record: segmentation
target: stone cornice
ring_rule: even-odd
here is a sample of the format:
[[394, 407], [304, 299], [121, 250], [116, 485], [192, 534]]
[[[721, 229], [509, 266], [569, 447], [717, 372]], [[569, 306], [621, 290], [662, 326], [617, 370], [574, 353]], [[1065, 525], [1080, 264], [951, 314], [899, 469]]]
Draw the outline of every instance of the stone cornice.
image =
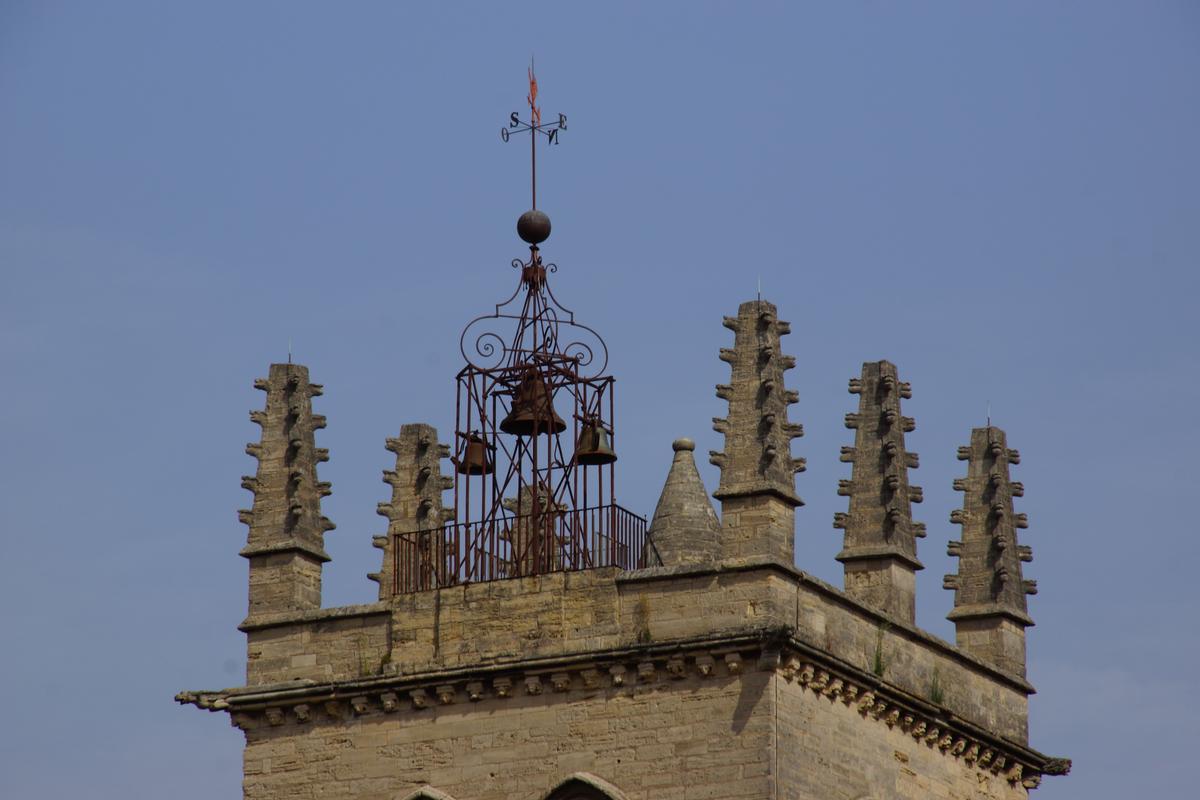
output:
[[274, 614], [263, 614], [247, 617], [238, 627], [243, 633], [290, 625], [378, 615], [391, 615], [391, 606], [385, 602], [378, 603], [344, 606], [303, 611], [293, 611]]
[[460, 703], [502, 702], [518, 694], [539, 695], [677, 681], [735, 677], [749, 670], [771, 671], [831, 701], [854, 707], [862, 717], [903, 731], [922, 743], [977, 769], [1003, 775], [1011, 782], [1034, 788], [1044, 774], [1065, 774], [1071, 768], [1069, 760], [1050, 758], [1019, 743], [996, 736], [940, 706], [913, 695], [797, 639], [792, 628], [761, 629], [741, 635], [667, 641], [566, 656], [519, 660], [408, 675], [392, 674], [329, 683], [302, 681], [215, 691], [180, 692], [175, 701], [213, 711], [229, 711], [233, 725], [244, 729], [401, 712], [417, 713], [432, 706]]

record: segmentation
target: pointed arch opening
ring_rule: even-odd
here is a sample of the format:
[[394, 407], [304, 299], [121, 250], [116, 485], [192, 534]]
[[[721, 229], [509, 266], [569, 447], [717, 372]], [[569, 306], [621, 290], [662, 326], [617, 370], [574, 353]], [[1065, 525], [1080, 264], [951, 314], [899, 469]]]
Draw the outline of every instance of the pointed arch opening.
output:
[[450, 795], [427, 785], [399, 798], [399, 800], [456, 800]]
[[560, 783], [545, 796], [544, 800], [626, 800], [626, 796], [612, 784], [590, 773], [576, 773]]

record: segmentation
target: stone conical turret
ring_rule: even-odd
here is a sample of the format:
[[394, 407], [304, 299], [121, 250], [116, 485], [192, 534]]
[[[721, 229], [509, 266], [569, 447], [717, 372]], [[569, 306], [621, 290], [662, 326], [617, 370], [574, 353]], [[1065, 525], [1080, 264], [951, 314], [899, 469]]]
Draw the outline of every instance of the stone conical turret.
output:
[[725, 317], [724, 325], [735, 332], [734, 348], [721, 350], [720, 358], [731, 365], [731, 383], [717, 386], [717, 395], [728, 402], [728, 416], [714, 419], [713, 429], [725, 435], [724, 451], [710, 453], [710, 461], [721, 469], [720, 486], [713, 496], [722, 501], [723, 550], [726, 557], [770, 556], [791, 565], [793, 558], [794, 507], [802, 504], [794, 489], [794, 473], [804, 470], [805, 460], [791, 457], [790, 441], [802, 435], [802, 425], [788, 423], [787, 407], [798, 402], [798, 393], [785, 389], [784, 372], [795, 367], [795, 359], [781, 353], [780, 337], [790, 331], [789, 323], [778, 320], [774, 304], [760, 300], [741, 303], [737, 317]]
[[1019, 463], [1019, 452], [1007, 448], [1005, 431], [991, 426], [972, 430], [970, 446], [959, 448], [958, 459], [968, 461], [967, 477], [954, 480], [954, 489], [964, 492], [963, 508], [952, 512], [951, 521], [962, 526], [962, 540], [948, 542], [948, 554], [959, 558], [958, 574], [945, 575], [944, 587], [955, 591], [955, 606], [947, 617], [955, 623], [958, 646], [1003, 670], [1025, 676], [1025, 628], [1034, 624], [1027, 612], [1025, 594], [1036, 594], [1036, 582], [1022, 579], [1021, 563], [1033, 560], [1031, 548], [1018, 544], [1016, 530], [1027, 527], [1026, 514], [1014, 514], [1013, 498], [1023, 496], [1023, 485], [1010, 480], [1009, 465]]
[[247, 445], [246, 452], [259, 460], [256, 475], [242, 478], [242, 485], [255, 495], [252, 509], [239, 511], [239, 519], [249, 526], [248, 542], [240, 554], [250, 561], [249, 618], [264, 614], [320, 608], [321, 602], [321, 564], [330, 560], [323, 547], [324, 533], [336, 527], [321, 514], [321, 498], [331, 493], [329, 484], [318, 481], [316, 463], [328, 460], [328, 452], [315, 446], [314, 431], [326, 426], [324, 417], [312, 413], [311, 398], [322, 393], [320, 385], [309, 383], [307, 367], [291, 364], [273, 364], [268, 378], [255, 380], [255, 387], [268, 393], [264, 411], [251, 411], [250, 419], [262, 427], [261, 441]]
[[716, 562], [721, 557], [721, 536], [720, 525], [696, 466], [693, 454], [695, 444], [690, 438], [680, 438], [673, 443], [674, 458], [647, 534], [645, 560], [646, 566], [673, 566]]
[[445, 523], [454, 518], [454, 511], [443, 507], [443, 492], [453, 487], [453, 477], [441, 475], [441, 460], [450, 457], [450, 446], [438, 442], [436, 429], [429, 424], [403, 424], [398, 437], [386, 439], [386, 449], [396, 454], [395, 470], [383, 472], [383, 481], [392, 486], [391, 500], [377, 505], [377, 513], [389, 520], [387, 534], [374, 537], [373, 545], [383, 551], [381, 571], [367, 576], [379, 584], [380, 600], [392, 596], [397, 590], [412, 591], [427, 587], [430, 570], [441, 569], [444, 558], [442, 530]]
[[922, 489], [908, 482], [908, 468], [918, 466], [917, 454], [906, 451], [904, 434], [914, 429], [913, 419], [902, 416], [900, 399], [911, 397], [911, 386], [899, 380], [895, 365], [887, 361], [863, 363], [861, 378], [850, 379], [849, 392], [860, 396], [857, 413], [846, 414], [845, 425], [855, 431], [855, 446], [842, 448], [841, 460], [853, 463], [851, 479], [839, 481], [838, 494], [849, 497], [849, 512], [835, 514], [834, 527], [845, 530], [843, 549], [836, 558], [844, 564], [846, 593], [910, 625], [915, 621], [915, 571], [924, 569], [916, 555], [916, 538], [925, 536], [925, 526], [912, 520], [911, 503], [923, 501]]

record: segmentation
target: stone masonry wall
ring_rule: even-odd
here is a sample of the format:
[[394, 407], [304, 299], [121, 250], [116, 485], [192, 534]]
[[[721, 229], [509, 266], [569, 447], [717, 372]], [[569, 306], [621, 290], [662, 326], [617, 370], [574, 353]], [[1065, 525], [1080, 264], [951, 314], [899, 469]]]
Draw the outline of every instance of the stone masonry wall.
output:
[[778, 800], [1023, 800], [1029, 794], [1020, 781], [1010, 781], [1004, 774], [977, 767], [977, 761], [963, 754], [953, 758], [902, 728], [865, 720], [854, 708], [776, 676], [773, 683], [778, 711]]
[[387, 608], [380, 603], [373, 606], [357, 606], [309, 612], [299, 619], [290, 621], [265, 621], [255, 625], [242, 625], [248, 637], [247, 685], [254, 686], [304, 679], [323, 682], [354, 679], [379, 674], [386, 666], [389, 656], [389, 620]]
[[896, 624], [811, 577], [772, 564], [735, 570], [659, 568], [621, 575], [614, 569], [554, 574], [405, 595], [385, 604], [319, 612], [301, 622], [250, 631], [250, 683], [266, 684], [304, 678], [315, 680], [355, 679], [374, 674], [410, 674], [600, 651], [633, 645], [736, 635], [792, 627], [796, 639], [850, 667], [921, 698], [932, 699], [961, 717], [1018, 743], [1027, 742], [1027, 685], [1015, 676], [1005, 679], [993, 670], [918, 629]]
[[398, 800], [426, 784], [459, 800], [540, 800], [555, 786], [575, 772], [589, 772], [613, 784], [631, 800], [771, 798], [769, 770], [773, 759], [773, 696], [770, 673], [761, 672], [735, 679], [726, 675], [591, 689], [578, 686], [566, 693], [529, 695], [520, 689], [507, 698], [487, 697], [475, 703], [435, 704], [421, 711], [375, 712], [338, 721], [321, 717], [301, 723], [292, 716], [278, 726], [257, 725], [246, 730], [244, 791], [247, 800]]

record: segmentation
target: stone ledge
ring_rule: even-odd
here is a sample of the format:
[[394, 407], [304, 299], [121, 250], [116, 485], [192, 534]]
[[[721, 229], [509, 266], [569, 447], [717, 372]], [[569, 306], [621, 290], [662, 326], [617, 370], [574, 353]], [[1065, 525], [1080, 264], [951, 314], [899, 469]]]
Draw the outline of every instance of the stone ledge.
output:
[[263, 614], [247, 617], [237, 628], [244, 632], [248, 632], [289, 625], [343, 619], [359, 616], [362, 617], [391, 614], [391, 608], [385, 600], [376, 603], [270, 614]]
[[1037, 786], [1043, 775], [1068, 774], [1071, 761], [1048, 757], [1019, 743], [992, 734], [940, 706], [913, 695], [797, 639], [792, 628], [761, 629], [738, 636], [712, 637], [632, 646], [595, 653], [517, 661], [403, 676], [395, 675], [328, 683], [307, 680], [226, 690], [178, 693], [175, 701], [211, 711], [229, 711], [232, 724], [244, 730], [345, 719], [407, 710], [413, 714], [438, 705], [505, 701], [515, 695], [549, 696], [627, 687], [664, 691], [677, 682], [715, 678], [733, 679], [750, 670], [770, 671], [832, 702], [854, 705], [861, 717], [902, 730], [927, 745], [980, 770], [998, 774], [1029, 789]]

